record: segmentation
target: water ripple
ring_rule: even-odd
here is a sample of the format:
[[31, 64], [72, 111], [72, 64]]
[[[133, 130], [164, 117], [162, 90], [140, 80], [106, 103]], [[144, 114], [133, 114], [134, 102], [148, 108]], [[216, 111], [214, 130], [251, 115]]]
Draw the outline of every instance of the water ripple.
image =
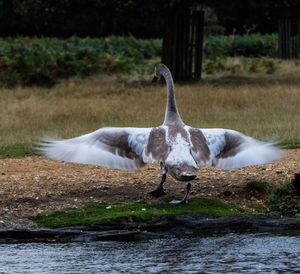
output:
[[59, 244], [26, 244], [0, 245], [0, 273], [131, 273], [284, 273], [300, 273], [300, 236], [283, 236], [246, 234], [242, 235], [236, 234], [230, 234], [224, 236], [200, 238], [163, 239], [132, 243], [106, 242]]

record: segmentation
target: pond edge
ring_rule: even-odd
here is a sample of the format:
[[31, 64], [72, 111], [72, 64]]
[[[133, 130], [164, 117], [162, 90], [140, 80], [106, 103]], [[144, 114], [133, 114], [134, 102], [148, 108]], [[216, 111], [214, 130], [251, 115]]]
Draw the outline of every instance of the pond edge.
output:
[[144, 219], [128, 217], [105, 221], [97, 222], [91, 225], [85, 226], [78, 226], [55, 229], [42, 228], [36, 229], [18, 229], [0, 230], [0, 243], [31, 243], [35, 242], [46, 243], [90, 242], [93, 241], [135, 241], [146, 240], [169, 237], [192, 237], [196, 236], [205, 237], [221, 235], [232, 233], [269, 233], [274, 234], [300, 236], [300, 218], [281, 218], [269, 216], [238, 216], [211, 218], [201, 215], [164, 215], [145, 220]]

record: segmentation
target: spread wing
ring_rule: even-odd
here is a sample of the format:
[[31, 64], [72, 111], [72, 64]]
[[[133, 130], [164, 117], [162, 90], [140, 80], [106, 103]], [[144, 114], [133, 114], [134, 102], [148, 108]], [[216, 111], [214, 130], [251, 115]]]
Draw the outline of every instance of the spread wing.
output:
[[210, 165], [216, 166], [222, 169], [238, 168], [251, 165], [270, 163], [281, 158], [282, 154], [280, 150], [275, 147], [273, 143], [262, 142], [236, 131], [227, 129], [200, 129], [202, 132], [205, 138], [210, 151], [210, 158], [206, 163]]
[[48, 138], [43, 140], [39, 145], [38, 150], [43, 154], [52, 159], [85, 164], [92, 164], [107, 167], [123, 169], [135, 169], [139, 168], [145, 164], [142, 158], [143, 152], [147, 143], [151, 128], [102, 128], [94, 132], [71, 139], [61, 140]]

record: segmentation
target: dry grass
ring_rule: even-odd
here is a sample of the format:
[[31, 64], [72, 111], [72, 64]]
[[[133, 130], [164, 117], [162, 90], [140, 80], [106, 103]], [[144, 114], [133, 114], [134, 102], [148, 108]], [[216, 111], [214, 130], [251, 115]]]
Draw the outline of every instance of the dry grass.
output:
[[[112, 77], [90, 79], [82, 82], [74, 80], [62, 83], [50, 89], [34, 87], [30, 88], [17, 88], [13, 90], [4, 89], [0, 90], [0, 143], [3, 155], [4, 147], [15, 146], [19, 144], [29, 145], [40, 137], [49, 133], [63, 137], [71, 137], [91, 131], [104, 126], [125, 126], [150, 127], [161, 124], [163, 119], [166, 96], [165, 86], [146, 84], [127, 84]], [[200, 84], [176, 85], [176, 92], [179, 109], [185, 122], [195, 127], [219, 127], [232, 128], [261, 139], [279, 139], [288, 144], [300, 143], [300, 87], [299, 82], [290, 80], [286, 77], [276, 79], [272, 76], [271, 80], [249, 79], [220, 79], [212, 81], [205, 81]]]

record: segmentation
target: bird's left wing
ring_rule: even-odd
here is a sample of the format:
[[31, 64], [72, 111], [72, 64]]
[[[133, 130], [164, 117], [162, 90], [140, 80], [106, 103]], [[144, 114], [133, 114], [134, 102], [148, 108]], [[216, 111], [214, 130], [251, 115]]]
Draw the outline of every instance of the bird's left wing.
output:
[[143, 152], [147, 143], [151, 128], [102, 128], [94, 132], [71, 139], [60, 140], [51, 138], [44, 138], [38, 145], [38, 150], [43, 154], [52, 159], [85, 164], [92, 164], [107, 167], [123, 169], [135, 169], [139, 168], [145, 164], [143, 160]]
[[210, 153], [209, 158], [206, 162], [206, 164], [216, 166], [222, 169], [238, 168], [252, 165], [269, 163], [281, 158], [282, 152], [272, 143], [260, 141], [233, 130], [227, 129], [199, 129], [203, 134]]

